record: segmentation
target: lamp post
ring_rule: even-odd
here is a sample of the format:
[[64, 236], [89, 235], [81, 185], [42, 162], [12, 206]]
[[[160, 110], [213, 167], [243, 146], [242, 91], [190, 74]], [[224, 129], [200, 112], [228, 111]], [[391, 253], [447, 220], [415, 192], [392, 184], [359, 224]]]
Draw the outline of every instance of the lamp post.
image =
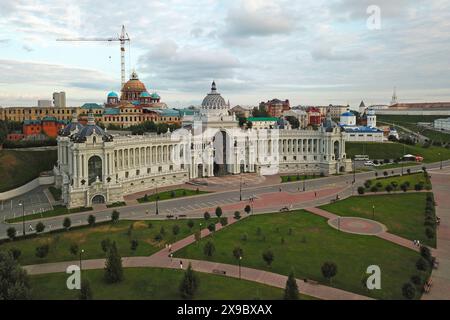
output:
[[355, 184], [356, 180], [356, 166], [355, 157], [353, 160], [353, 180], [352, 184]]
[[155, 206], [156, 204], [155, 210], [155, 214], [158, 215], [159, 213], [158, 198], [159, 200], [158, 186], [156, 181], [156, 193], [155, 198], [156, 196], [156, 201]]
[[242, 175], [240, 175], [240, 201], [242, 201]]
[[19, 206], [22, 207], [22, 222], [23, 232], [23, 236], [25, 236], [25, 205], [21, 202], [20, 201]]
[[239, 261], [238, 259], [239, 265], [239, 278], [241, 281], [241, 264], [242, 256], [239, 256]]
[[374, 220], [375, 210], [375, 205], [373, 205], [372, 208], [372, 220]]
[[440, 170], [442, 170], [443, 166], [442, 158], [441, 153], [438, 153], [440, 160]]
[[82, 266], [82, 254], [84, 253], [84, 249], [81, 249], [79, 255], [79, 262], [80, 272], [81, 274]]
[[303, 181], [303, 191], [306, 191], [306, 175], [305, 178]]

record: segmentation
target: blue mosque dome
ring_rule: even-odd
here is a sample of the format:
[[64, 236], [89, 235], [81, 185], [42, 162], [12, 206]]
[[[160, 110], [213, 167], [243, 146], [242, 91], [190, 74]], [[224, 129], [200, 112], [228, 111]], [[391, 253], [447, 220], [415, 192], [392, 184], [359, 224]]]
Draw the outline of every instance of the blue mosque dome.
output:
[[142, 98], [146, 98], [151, 96], [150, 95], [148, 92], [144, 91], [140, 94], [141, 99]]
[[343, 116], [345, 117], [346, 116], [354, 116], [354, 114], [352, 112], [348, 111], [345, 112], [340, 115]]
[[107, 97], [110, 98], [118, 98], [118, 94], [116, 92], [112, 91], [108, 93]]

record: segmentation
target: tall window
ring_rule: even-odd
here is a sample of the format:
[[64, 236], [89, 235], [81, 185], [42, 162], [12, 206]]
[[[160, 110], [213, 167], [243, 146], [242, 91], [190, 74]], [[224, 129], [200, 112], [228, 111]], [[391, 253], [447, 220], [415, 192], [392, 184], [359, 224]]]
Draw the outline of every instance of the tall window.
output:
[[100, 157], [98, 156], [92, 156], [88, 161], [88, 181], [89, 185], [96, 181], [97, 177], [101, 182], [102, 178], [102, 161]]

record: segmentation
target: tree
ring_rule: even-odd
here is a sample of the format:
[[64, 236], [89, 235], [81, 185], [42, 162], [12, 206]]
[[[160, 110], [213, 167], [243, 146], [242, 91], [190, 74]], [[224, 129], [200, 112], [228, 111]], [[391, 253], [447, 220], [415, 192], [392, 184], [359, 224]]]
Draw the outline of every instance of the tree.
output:
[[10, 254], [14, 260], [18, 260], [21, 255], [21, 250], [16, 248], [11, 248], [9, 251]]
[[47, 244], [45, 245], [44, 245], [36, 247], [36, 253], [35, 253], [37, 257], [42, 259], [46, 257], [48, 255], [49, 249], [49, 245]]
[[175, 236], [179, 234], [180, 230], [180, 227], [178, 225], [174, 225], [172, 228], [172, 232], [174, 236], [175, 234]]
[[421, 271], [426, 271], [428, 269], [429, 265], [429, 263], [422, 257], [420, 257], [416, 263], [416, 268]]
[[106, 282], [111, 283], [115, 283], [119, 282], [123, 280], [123, 270], [121, 257], [117, 249], [116, 243], [112, 242], [107, 255], [105, 267], [105, 278]]
[[209, 220], [211, 216], [210, 215], [208, 211], [207, 210], [204, 214], [204, 218], [205, 220]]
[[179, 288], [180, 294], [183, 299], [192, 299], [197, 291], [199, 286], [199, 279], [198, 277], [192, 269], [192, 267], [190, 263], [189, 263], [188, 267], [180, 284]]
[[205, 255], [205, 256], [210, 257], [214, 254], [215, 250], [215, 248], [214, 244], [210, 241], [208, 241], [205, 245], [203, 250]]
[[25, 270], [23, 270], [15, 259], [9, 254], [5, 252], [0, 252], [0, 300], [25, 300], [31, 298], [31, 290], [28, 276]]
[[221, 207], [217, 207], [215, 210], [215, 213], [218, 218], [219, 218], [221, 217], [223, 212], [222, 211]]
[[322, 274], [324, 277], [325, 278], [331, 283], [333, 277], [335, 277], [337, 273], [337, 265], [333, 262], [325, 262], [322, 266], [321, 268]]
[[95, 225], [96, 219], [97, 218], [93, 215], [89, 215], [88, 220], [87, 220], [90, 227], [91, 225], [91, 227]]
[[132, 240], [131, 241], [131, 249], [134, 253], [135, 252], [138, 246], [138, 240], [134, 239]]
[[215, 231], [216, 229], [216, 227], [214, 223], [211, 223], [208, 225], [208, 229], [211, 233]]
[[79, 296], [79, 300], [93, 300], [93, 296], [92, 289], [91, 289], [89, 281], [85, 279], [83, 279], [81, 283], [80, 293]]
[[402, 293], [405, 298], [409, 300], [413, 299], [415, 296], [416, 290], [414, 286], [414, 285], [409, 282], [407, 283], [405, 283], [402, 288]]
[[390, 184], [386, 186], [385, 189], [389, 194], [392, 190], [393, 192], [393, 189], [392, 184], [391, 186]]
[[358, 194], [362, 195], [366, 192], [365, 191], [364, 187], [360, 186], [357, 190]]
[[71, 226], [71, 222], [70, 218], [66, 217], [63, 222], [63, 226], [67, 231]]
[[432, 260], [432, 256], [431, 252], [429, 248], [424, 246], [421, 246], [420, 251], [421, 256], [426, 260], [429, 262], [433, 261]]
[[13, 227], [9, 227], [7, 230], [7, 235], [9, 239], [14, 240], [16, 238], [17, 232], [15, 228]]
[[70, 253], [73, 255], [77, 255], [78, 251], [79, 251], [79, 247], [78, 245], [74, 243], [74, 244], [71, 245], [69, 249]]
[[234, 217], [237, 221], [238, 220], [242, 217], [241, 216], [239, 211], [235, 211], [234, 213]]
[[220, 220], [220, 222], [222, 226], [226, 226], [228, 223], [228, 218], [226, 217], [221, 217]]
[[40, 233], [44, 231], [45, 227], [45, 226], [42, 222], [38, 222], [35, 227], [36, 231], [36, 233]]
[[188, 226], [190, 230], [192, 229], [194, 225], [194, 221], [192, 220], [188, 220], [187, 222], [187, 226]]
[[115, 223], [119, 220], [120, 214], [117, 210], [113, 210], [111, 216], [111, 220], [114, 224]]
[[101, 243], [101, 247], [103, 252], [106, 253], [107, 253], [111, 245], [111, 242], [109, 238], [102, 240]]
[[196, 233], [195, 231], [194, 238], [195, 236], [195, 241], [197, 242], [201, 240], [201, 233], [202, 232], [198, 231]]
[[268, 249], [262, 253], [262, 257], [263, 259], [269, 267], [270, 267], [274, 259], [274, 255], [272, 251]]
[[299, 300], [299, 292], [295, 277], [293, 272], [291, 272], [288, 277], [284, 293], [284, 300]]
[[250, 205], [246, 205], [244, 209], [244, 210], [248, 215], [251, 211], [251, 206]]
[[243, 257], [243, 249], [239, 247], [235, 247], [232, 252], [234, 257], [238, 260]]

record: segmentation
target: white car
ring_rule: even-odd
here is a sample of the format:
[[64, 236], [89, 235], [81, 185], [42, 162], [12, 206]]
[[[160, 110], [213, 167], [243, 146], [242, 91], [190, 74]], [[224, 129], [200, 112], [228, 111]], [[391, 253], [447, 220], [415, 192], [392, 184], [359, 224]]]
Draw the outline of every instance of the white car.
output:
[[364, 161], [364, 166], [374, 166], [376, 165], [372, 162], [374, 161], [366, 161], [365, 163]]

